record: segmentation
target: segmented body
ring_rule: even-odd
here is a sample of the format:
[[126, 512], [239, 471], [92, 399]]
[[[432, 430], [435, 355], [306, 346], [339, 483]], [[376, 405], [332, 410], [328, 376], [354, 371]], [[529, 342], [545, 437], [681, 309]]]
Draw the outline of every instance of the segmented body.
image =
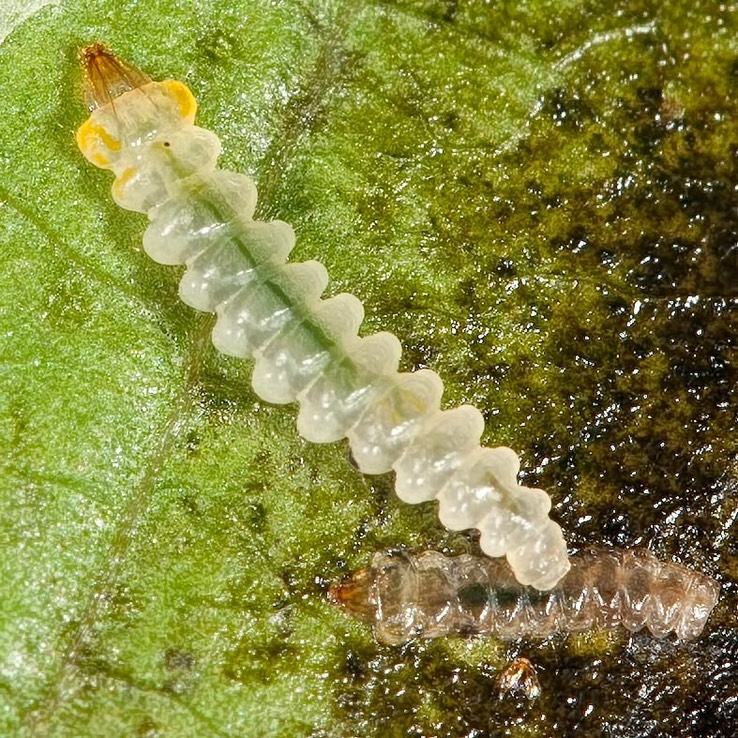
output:
[[196, 309], [218, 313], [212, 339], [216, 347], [225, 354], [254, 360], [253, 388], [260, 397], [272, 403], [299, 402], [298, 429], [303, 438], [320, 444], [347, 437], [359, 468], [370, 475], [395, 470], [397, 496], [409, 503], [438, 500], [441, 523], [453, 530], [479, 528], [482, 551], [493, 557], [506, 555], [518, 581], [543, 589], [551, 588], [568, 569], [566, 546], [559, 526], [547, 517], [552, 503], [545, 492], [518, 485], [519, 458], [509, 447], [484, 448], [479, 444], [484, 425], [481, 413], [470, 405], [441, 411], [442, 382], [434, 371], [398, 372], [401, 350], [397, 337], [386, 332], [359, 338], [357, 332], [364, 316], [361, 302], [349, 293], [321, 299], [329, 277], [319, 262], [285, 263], [296, 237], [288, 223], [253, 221], [257, 193], [253, 182], [245, 175], [215, 169], [221, 143], [215, 134], [193, 125], [197, 105], [190, 91], [178, 81], [153, 82], [97, 44], [82, 52], [87, 78], [86, 95], [92, 116], [78, 130], [78, 146], [91, 162], [116, 174], [112, 196], [121, 207], [148, 214], [150, 222], [143, 239], [146, 252], [160, 264], [187, 265], [178, 290], [183, 301]]
[[354, 615], [371, 624], [378, 641], [395, 646], [415, 638], [431, 638], [452, 634], [490, 634], [506, 640], [523, 636], [542, 638], [557, 632], [580, 632], [592, 629], [611, 629], [621, 625], [633, 632], [646, 628], [658, 639], [673, 631], [679, 640], [697, 638], [717, 600], [720, 588], [716, 580], [675, 563], [662, 563], [646, 549], [624, 550], [594, 549], [571, 558], [571, 568], [553, 589], [545, 593], [519, 584], [505, 561], [470, 555], [449, 558], [434, 550], [417, 553], [394, 551], [376, 553], [371, 566], [332, 590], [332, 597]]

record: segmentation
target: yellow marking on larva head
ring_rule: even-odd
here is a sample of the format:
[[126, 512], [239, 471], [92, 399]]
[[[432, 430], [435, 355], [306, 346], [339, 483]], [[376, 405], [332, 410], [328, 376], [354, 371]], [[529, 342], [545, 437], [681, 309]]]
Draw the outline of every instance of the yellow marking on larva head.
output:
[[113, 185], [113, 190], [114, 196], [122, 197], [123, 193], [123, 189], [133, 176], [137, 173], [137, 169], [133, 167], [127, 167], [116, 179]]
[[91, 162], [100, 168], [108, 168], [110, 164], [110, 160], [100, 153], [95, 151], [89, 158]]
[[121, 150], [121, 141], [116, 138], [98, 122], [91, 117], [78, 128], [76, 135], [77, 145], [85, 156], [95, 165], [105, 169], [110, 163], [109, 157], [105, 156], [104, 150], [115, 152]]
[[194, 122], [197, 107], [197, 103], [192, 93], [186, 85], [176, 80], [166, 80], [160, 83], [165, 89], [168, 94], [178, 103], [181, 118], [189, 123]]

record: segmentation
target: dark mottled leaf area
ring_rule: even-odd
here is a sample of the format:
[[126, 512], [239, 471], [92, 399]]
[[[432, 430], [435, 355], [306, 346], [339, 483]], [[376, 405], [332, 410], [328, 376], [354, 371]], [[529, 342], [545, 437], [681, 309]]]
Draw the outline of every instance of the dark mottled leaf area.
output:
[[[0, 259], [6, 286], [0, 298], [0, 446], [4, 551], [0, 566], [1, 733], [11, 735], [445, 736], [730, 737], [738, 733], [738, 584], [736, 420], [738, 376], [738, 62], [736, 9], [723, 3], [585, 2], [482, 3], [474, 0], [246, 2], [164, 0], [152, 3], [69, 0], [30, 17], [0, 44]], [[344, 444], [312, 448], [296, 437], [293, 409], [265, 406], [249, 390], [250, 365], [216, 356], [209, 343], [210, 318], [196, 315], [176, 300], [177, 273], [151, 263], [140, 247], [144, 218], [118, 210], [109, 198], [109, 178], [84, 164], [72, 135], [84, 114], [78, 99], [77, 47], [99, 38], [155, 76], [187, 80], [200, 100], [199, 121], [222, 136], [224, 166], [256, 175], [262, 215], [292, 221], [299, 235], [294, 257], [322, 259], [332, 275], [331, 291], [355, 291], [367, 305], [366, 332], [391, 329], [404, 342], [403, 368], [432, 366], [445, 378], [445, 404], [475, 403], [488, 421], [484, 440], [520, 451], [525, 482], [549, 489], [573, 550], [589, 544], [641, 545], [719, 578], [723, 595], [703, 637], [692, 645], [616, 632], [501, 645], [472, 637], [386, 648], [326, 602], [326, 587], [388, 546], [432, 547], [451, 553], [476, 551], [475, 535], [444, 532], [431, 504], [410, 508], [396, 501], [391, 477], [361, 478]], [[498, 678], [507, 661], [522, 654], [538, 668], [543, 695], [532, 704], [517, 696], [498, 699]]]

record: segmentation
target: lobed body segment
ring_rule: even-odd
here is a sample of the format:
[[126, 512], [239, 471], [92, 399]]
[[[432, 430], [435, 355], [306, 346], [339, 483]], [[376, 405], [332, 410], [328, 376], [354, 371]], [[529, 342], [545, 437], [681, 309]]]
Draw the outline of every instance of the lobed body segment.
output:
[[257, 195], [254, 183], [244, 175], [215, 169], [221, 145], [216, 135], [194, 125], [196, 102], [182, 82], [153, 82], [97, 44], [82, 53], [90, 118], [79, 129], [76, 140], [85, 156], [96, 166], [114, 171], [113, 198], [122, 207], [147, 214], [150, 222], [143, 239], [146, 252], [159, 263], [187, 266], [179, 288], [183, 301], [197, 309], [218, 313], [212, 341], [225, 354], [254, 360], [253, 388], [262, 399], [276, 403], [299, 402], [298, 432], [309, 441], [323, 443], [347, 437], [360, 470], [371, 475], [395, 470], [397, 495], [408, 504], [438, 499], [440, 520], [449, 529], [479, 528], [481, 550], [493, 557], [506, 556], [518, 580], [542, 590], [551, 589], [570, 567], [561, 528], [547, 516], [552, 503], [545, 492], [518, 485], [519, 458], [509, 447], [485, 448], [479, 444], [484, 425], [481, 413], [470, 405], [441, 411], [442, 381], [434, 371], [398, 372], [402, 346], [392, 333], [357, 336], [364, 308], [355, 296], [344, 294], [322, 299], [329, 277], [320, 262], [285, 263], [296, 238], [288, 223], [253, 221]]
[[394, 646], [416, 638], [431, 638], [447, 635], [489, 634], [506, 640], [521, 637], [544, 638], [554, 633], [572, 633], [595, 629], [609, 630], [621, 625], [632, 632], [646, 628], [658, 639], [672, 632], [681, 640], [698, 637], [718, 599], [719, 584], [711, 578], [676, 563], [660, 562], [648, 549], [620, 550], [592, 549], [570, 559], [571, 569], [551, 591], [543, 592], [520, 584], [504, 560], [468, 555], [449, 558], [434, 550], [414, 553], [399, 550], [375, 553], [371, 566], [331, 590], [332, 598], [352, 614], [372, 625], [377, 641]]

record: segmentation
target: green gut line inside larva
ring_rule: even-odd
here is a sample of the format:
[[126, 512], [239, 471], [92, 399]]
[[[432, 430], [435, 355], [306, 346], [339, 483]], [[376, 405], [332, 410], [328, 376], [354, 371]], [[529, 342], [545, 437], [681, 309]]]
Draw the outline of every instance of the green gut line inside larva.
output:
[[93, 164], [116, 174], [111, 194], [120, 207], [147, 214], [150, 222], [144, 236], [144, 250], [159, 263], [187, 266], [178, 290], [183, 301], [196, 309], [218, 313], [212, 339], [217, 349], [225, 354], [255, 360], [252, 383], [258, 397], [273, 403], [299, 402], [297, 429], [306, 440], [322, 444], [347, 437], [359, 469], [368, 475], [395, 471], [397, 496], [410, 504], [438, 500], [440, 521], [450, 530], [479, 529], [481, 550], [490, 557], [505, 556], [518, 582], [546, 591], [554, 587], [570, 568], [565, 541], [559, 526], [548, 517], [552, 502], [546, 492], [518, 485], [519, 457], [507, 447], [485, 448], [479, 443], [485, 425], [480, 411], [469, 405], [441, 411], [442, 381], [434, 371], [398, 372], [402, 346], [393, 334], [382, 332], [361, 338], [357, 334], [365, 312], [359, 299], [347, 293], [321, 299], [329, 276], [320, 262], [286, 263], [296, 237], [288, 223], [255, 221], [256, 186], [246, 175], [215, 169], [221, 145], [216, 134], [194, 125], [196, 102], [188, 87], [177, 81], [155, 82], [96, 43], [82, 50], [86, 101], [91, 117], [77, 130], [78, 147]]

